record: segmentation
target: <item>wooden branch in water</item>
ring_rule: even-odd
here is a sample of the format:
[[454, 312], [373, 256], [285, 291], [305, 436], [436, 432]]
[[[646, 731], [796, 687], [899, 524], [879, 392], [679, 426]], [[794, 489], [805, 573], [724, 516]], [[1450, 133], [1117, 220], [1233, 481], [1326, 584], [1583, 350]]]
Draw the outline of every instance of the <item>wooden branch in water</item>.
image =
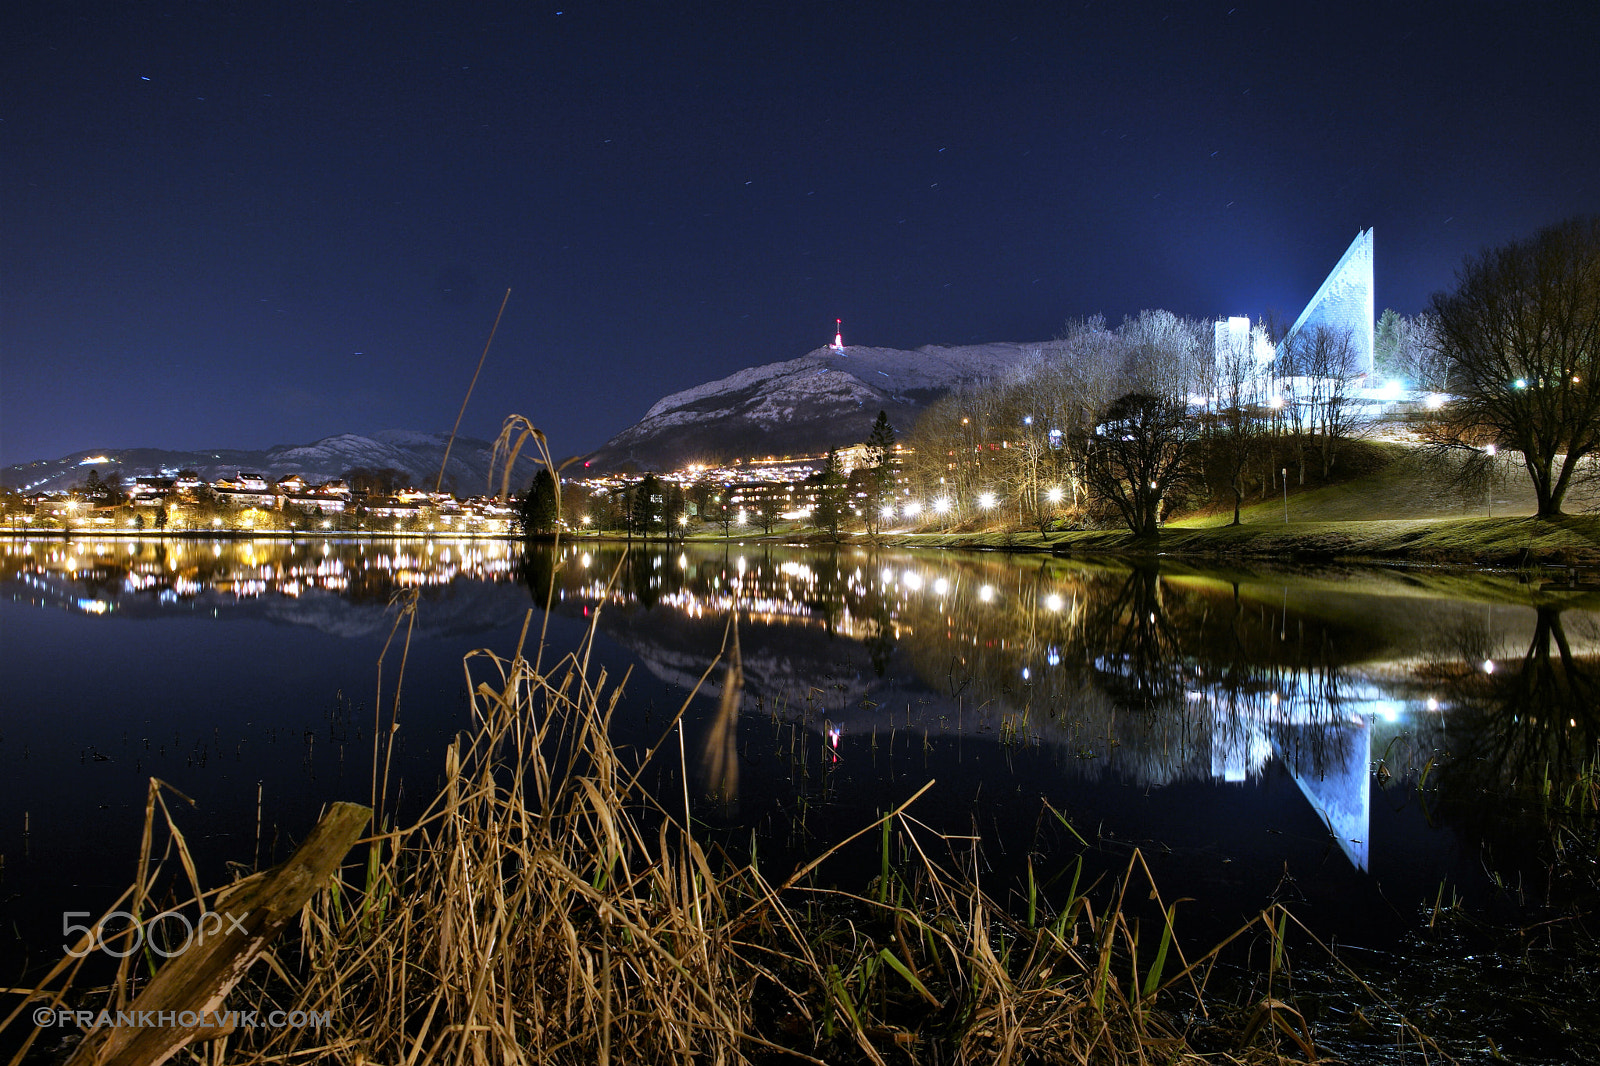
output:
[[[167, 961], [122, 1016], [139, 1024], [95, 1026], [68, 1060], [67, 1066], [97, 1066], [114, 1062], [121, 1066], [158, 1066], [194, 1040], [218, 1038], [231, 1030], [222, 1021], [224, 999], [274, 938], [289, 923], [332, 874], [371, 820], [371, 809], [355, 803], [335, 803], [290, 858], [217, 902], [218, 912], [206, 912], [197, 928], [200, 935], [189, 949]], [[196, 1024], [180, 1025], [178, 1019], [188, 1014]]]

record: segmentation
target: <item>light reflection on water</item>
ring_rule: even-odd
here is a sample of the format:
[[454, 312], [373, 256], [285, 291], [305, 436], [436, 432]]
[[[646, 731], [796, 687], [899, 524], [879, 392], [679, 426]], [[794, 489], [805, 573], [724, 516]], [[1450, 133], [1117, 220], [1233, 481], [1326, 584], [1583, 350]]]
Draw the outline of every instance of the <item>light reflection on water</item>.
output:
[[[159, 647], [163, 620], [241, 617], [271, 623], [248, 631], [252, 643], [287, 628], [319, 641], [327, 657], [363, 656], [392, 620], [387, 606], [398, 591], [420, 592], [419, 627], [436, 654], [434, 693], [458, 686], [460, 654], [514, 632], [526, 607], [549, 600], [574, 634], [591, 618], [613, 648], [647, 670], [655, 693], [681, 693], [695, 686], [717, 649], [729, 611], [740, 611], [745, 710], [795, 720], [847, 761], [865, 806], [883, 782], [861, 768], [883, 738], [923, 737], [922, 745], [975, 743], [1037, 761], [1029, 787], [1060, 789], [1088, 815], [1118, 815], [1135, 789], [1150, 812], [1131, 835], [1166, 846], [1180, 817], [1149, 797], [1205, 785], [1208, 834], [1236, 795], [1269, 833], [1286, 800], [1271, 782], [1287, 777], [1303, 805], [1301, 824], [1320, 824], [1354, 875], [1436, 851], [1413, 879], [1430, 885], [1475, 862], [1474, 844], [1439, 832], [1452, 798], [1536, 766], [1579, 761], [1597, 737], [1589, 669], [1597, 646], [1595, 616], [1502, 578], [1475, 583], [1379, 572], [1251, 573], [994, 554], [916, 553], [854, 546], [828, 551], [745, 544], [624, 546], [593, 541], [525, 556], [510, 542], [429, 540], [6, 541], [0, 563], [9, 625], [26, 624], [29, 607], [72, 616], [66, 629], [90, 646], [118, 619], [141, 622], [146, 640]], [[164, 670], [208, 669], [178, 645], [165, 651]], [[1417, 786], [1430, 759], [1456, 767], [1433, 779], [1434, 806]], [[1014, 759], [960, 769], [1002, 783]], [[706, 706], [721, 696], [715, 674], [699, 688]], [[274, 654], [273, 647], [232, 648], [223, 640], [222, 654]], [[850, 773], [839, 774], [836, 797], [849, 802]], [[1375, 833], [1391, 838], [1391, 855], [1374, 846]]]

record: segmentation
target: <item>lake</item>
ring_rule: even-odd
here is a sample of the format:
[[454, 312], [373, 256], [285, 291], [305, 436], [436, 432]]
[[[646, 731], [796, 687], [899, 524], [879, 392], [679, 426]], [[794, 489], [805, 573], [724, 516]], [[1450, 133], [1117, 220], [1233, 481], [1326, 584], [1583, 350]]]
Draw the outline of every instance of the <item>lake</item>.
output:
[[[0, 761], [0, 960], [9, 983], [59, 954], [63, 911], [102, 911], [132, 881], [149, 779], [154, 775], [194, 802], [167, 799], [210, 884], [285, 855], [330, 800], [371, 800], [374, 727], [387, 728], [404, 637], [394, 599], [416, 593], [392, 765], [405, 812], [430, 798], [448, 739], [469, 725], [463, 657], [478, 648], [510, 656], [531, 610], [529, 656], [543, 626], [548, 662], [579, 646], [594, 626], [593, 663], [627, 684], [613, 728], [636, 751], [668, 745], [658, 785], [706, 795], [699, 757], [722, 674], [702, 680], [736, 609], [745, 682], [737, 735], [738, 795], [699, 805], [705, 833], [759, 843], [778, 862], [813, 853], [935, 780], [915, 809], [930, 826], [984, 840], [982, 871], [993, 889], [1019, 878], [1029, 858], [1046, 875], [1085, 855], [1087, 874], [1114, 876], [1140, 848], [1168, 899], [1184, 896], [1182, 933], [1199, 945], [1280, 900], [1325, 938], [1386, 951], [1419, 926], [1426, 908], [1453, 896], [1488, 917], [1516, 906], [1505, 885], [1539, 883], [1546, 865], [1536, 816], [1503, 800], [1517, 782], [1566, 779], [1595, 755], [1597, 600], [1515, 575], [1384, 569], [1207, 568], [1178, 562], [752, 544], [566, 544], [529, 553], [503, 540], [9, 539], [0, 566]], [[666, 725], [697, 686], [680, 735]]]

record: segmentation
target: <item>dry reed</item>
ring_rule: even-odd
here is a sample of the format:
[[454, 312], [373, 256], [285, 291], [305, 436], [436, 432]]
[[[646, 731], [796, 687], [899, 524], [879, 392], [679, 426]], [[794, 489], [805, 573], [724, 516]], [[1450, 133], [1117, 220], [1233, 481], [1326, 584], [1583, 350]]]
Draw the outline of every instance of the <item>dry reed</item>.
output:
[[[1010, 916], [976, 883], [976, 842], [935, 833], [914, 819], [910, 801], [775, 883], [753, 859], [739, 864], [695, 838], [687, 790], [675, 800], [656, 796], [640, 782], [652, 758], [677, 757], [676, 772], [687, 779], [680, 711], [645, 758], [629, 764], [611, 742], [609, 726], [622, 689], [602, 671], [589, 676], [587, 643], [543, 672], [519, 651], [508, 660], [480, 650], [467, 658], [475, 729], [448, 747], [443, 789], [412, 826], [374, 836], [366, 859], [304, 912], [293, 980], [265, 980], [256, 992], [286, 1009], [331, 1010], [336, 1031], [278, 1030], [228, 1056], [235, 1062], [678, 1063], [812, 1062], [1085, 1063], [1315, 1060], [1308, 1027], [1271, 984], [1235, 1021], [1227, 1055], [1202, 1057], [1157, 1003], [1175, 987], [1192, 1008], [1216, 954], [1188, 964], [1170, 934], [1173, 914], [1148, 887], [1167, 920], [1157, 948], [1143, 947], [1118, 898], [1102, 913], [1076, 887], [1055, 911], [1031, 892], [1027, 916]], [[813, 875], [841, 846], [880, 836], [883, 871], [858, 894], [818, 886]], [[1271, 967], [1282, 973], [1285, 919], [1271, 911], [1246, 929], [1273, 944]], [[1136, 854], [1121, 882], [1124, 894], [1148, 872]]]

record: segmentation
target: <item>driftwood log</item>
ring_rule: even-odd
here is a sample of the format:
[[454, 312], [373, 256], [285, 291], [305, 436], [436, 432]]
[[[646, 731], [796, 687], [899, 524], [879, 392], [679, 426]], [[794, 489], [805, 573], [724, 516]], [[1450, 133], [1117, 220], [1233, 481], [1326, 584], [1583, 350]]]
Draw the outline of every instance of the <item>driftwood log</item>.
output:
[[[171, 1024], [99, 1025], [90, 1030], [66, 1066], [158, 1066], [193, 1041], [226, 1035], [215, 1020], [222, 1015], [225, 998], [277, 934], [297, 916], [314, 893], [325, 883], [370, 821], [371, 809], [354, 803], [335, 803], [291, 857], [217, 903], [224, 916], [217, 931], [166, 962], [128, 1008], [120, 1013], [139, 1019], [155, 1018]], [[181, 1026], [176, 1020], [187, 1012], [204, 1024]]]

